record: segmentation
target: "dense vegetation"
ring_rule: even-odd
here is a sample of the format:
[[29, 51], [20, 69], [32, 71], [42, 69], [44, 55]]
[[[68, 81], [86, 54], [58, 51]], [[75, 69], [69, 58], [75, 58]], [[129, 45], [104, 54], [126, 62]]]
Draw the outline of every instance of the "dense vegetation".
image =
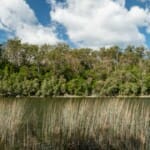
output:
[[143, 98], [138, 99], [136, 98], [101, 98], [95, 98], [91, 100], [91, 98], [63, 98], [59, 99], [55, 98], [44, 98], [40, 99], [28, 98], [18, 98], [17, 100], [13, 98], [0, 98], [0, 150], [150, 150], [150, 131], [149, 133], [150, 125], [150, 100]]
[[90, 49], [71, 49], [68, 45], [64, 44], [59, 44], [54, 46], [48, 45], [44, 45], [40, 46], [21, 43], [21, 41], [17, 39], [6, 41], [8, 42], [0, 45], [0, 95], [11, 96], [56, 96], [71, 95], [88, 96], [92, 95], [99, 96], [133, 95], [150, 95], [150, 52], [143, 47], [137, 47], [129, 46], [125, 49], [121, 49], [116, 46], [108, 48], [102, 48], [97, 51]]

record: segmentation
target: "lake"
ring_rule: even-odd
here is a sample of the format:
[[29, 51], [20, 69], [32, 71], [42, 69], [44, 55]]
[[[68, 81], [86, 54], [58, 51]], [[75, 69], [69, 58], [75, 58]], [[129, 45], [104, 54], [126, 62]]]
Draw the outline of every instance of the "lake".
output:
[[100, 98], [0, 98], [0, 149], [5, 150], [150, 150], [150, 98], [110, 98], [102, 97]]

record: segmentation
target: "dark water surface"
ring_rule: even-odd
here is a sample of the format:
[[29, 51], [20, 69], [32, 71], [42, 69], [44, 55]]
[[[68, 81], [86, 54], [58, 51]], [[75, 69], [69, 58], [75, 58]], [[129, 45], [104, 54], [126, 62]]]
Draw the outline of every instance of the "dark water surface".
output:
[[44, 99], [30, 98], [22, 98], [18, 99], [6, 98], [0, 98], [0, 150], [150, 150], [150, 98], [56, 98], [58, 99], [50, 98]]

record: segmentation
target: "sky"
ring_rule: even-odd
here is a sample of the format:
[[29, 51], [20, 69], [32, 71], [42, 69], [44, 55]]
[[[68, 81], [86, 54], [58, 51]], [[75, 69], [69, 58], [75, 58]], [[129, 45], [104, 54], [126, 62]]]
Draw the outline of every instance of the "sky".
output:
[[51, 44], [51, 45], [63, 42], [68, 44], [72, 47], [80, 47], [97, 48], [101, 47], [117, 45], [121, 47], [124, 47], [128, 45], [143, 46], [150, 48], [150, 0], [0, 0], [1, 7], [0, 12], [0, 43], [6, 42], [9, 39], [17, 37], [22, 40], [22, 42], [41, 45], [44, 44]]

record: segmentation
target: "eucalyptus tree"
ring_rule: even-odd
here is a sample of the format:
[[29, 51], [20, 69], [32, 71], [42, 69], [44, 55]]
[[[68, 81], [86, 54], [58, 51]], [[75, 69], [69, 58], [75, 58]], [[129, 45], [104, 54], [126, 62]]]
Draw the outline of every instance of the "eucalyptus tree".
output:
[[8, 42], [6, 44], [4, 54], [3, 54], [5, 58], [6, 59], [11, 63], [12, 63], [18, 66], [20, 65], [21, 57], [20, 58], [21, 52], [21, 41], [17, 39], [11, 39], [13, 40], [8, 40]]

